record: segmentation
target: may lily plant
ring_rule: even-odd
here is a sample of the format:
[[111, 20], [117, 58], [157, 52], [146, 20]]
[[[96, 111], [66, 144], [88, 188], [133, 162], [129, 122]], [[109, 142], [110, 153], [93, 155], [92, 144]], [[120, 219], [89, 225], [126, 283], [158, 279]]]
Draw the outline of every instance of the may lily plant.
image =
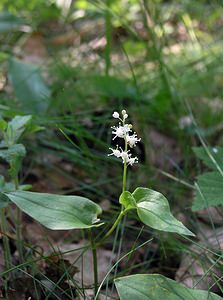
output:
[[[118, 122], [117, 126], [112, 127], [113, 140], [117, 141], [117, 148], [108, 148], [112, 151], [107, 155], [114, 156], [122, 161], [123, 165], [122, 193], [119, 198], [120, 210], [116, 219], [109, 229], [99, 241], [94, 239], [94, 228], [103, 226], [99, 219], [102, 210], [100, 206], [87, 198], [75, 195], [69, 196], [32, 192], [22, 190], [19, 186], [12, 186], [11, 190], [2, 190], [0, 193], [0, 207], [4, 207], [4, 212], [10, 203], [14, 203], [21, 211], [27, 214], [48, 228], [54, 230], [69, 230], [74, 229], [89, 230], [89, 235], [90, 241], [89, 246], [92, 250], [93, 255], [95, 300], [98, 299], [103, 282], [99, 285], [98, 281], [97, 256], [97, 250], [114, 231], [124, 215], [128, 215], [130, 210], [138, 219], [138, 221], [154, 229], [169, 232], [173, 232], [181, 235], [194, 236], [194, 234], [172, 215], [168, 201], [161, 193], [146, 187], [138, 187], [133, 192], [126, 190], [127, 168], [139, 162], [138, 158], [134, 156], [131, 151], [137, 144], [141, 140], [133, 130], [133, 126], [127, 122], [128, 116], [127, 111], [123, 110], [119, 113], [114, 111], [113, 116]], [[174, 281], [159, 275], [147, 275], [134, 275], [115, 279], [115, 283], [121, 300], [142, 299], [150, 299], [151, 293], [156, 293], [156, 288], [157, 282], [159, 288], [153, 299], [160, 299], [155, 297], [166, 297], [165, 291], [169, 291], [170, 299], [174, 299], [174, 291], [177, 290], [177, 295], [185, 295], [189, 289], [188, 299], [207, 299], [205, 298], [199, 298], [203, 292], [199, 295], [191, 289], [184, 288]], [[119, 145], [119, 141], [124, 141], [124, 149]], [[213, 300], [220, 299], [213, 296]], [[5, 273], [10, 272], [6, 269]], [[131, 285], [131, 289], [127, 287]], [[130, 251], [135, 251], [137, 248]], [[194, 298], [190, 297], [191, 294]]]

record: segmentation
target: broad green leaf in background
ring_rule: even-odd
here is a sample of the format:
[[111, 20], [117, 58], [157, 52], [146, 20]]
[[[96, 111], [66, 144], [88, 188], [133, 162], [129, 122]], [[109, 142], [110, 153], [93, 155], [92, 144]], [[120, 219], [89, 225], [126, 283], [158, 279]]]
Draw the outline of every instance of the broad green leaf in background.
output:
[[8, 12], [4, 11], [2, 12], [0, 12], [0, 33], [3, 32], [15, 30], [21, 30], [23, 25], [25, 25], [23, 21], [23, 20], [16, 16]]
[[192, 210], [195, 211], [201, 210], [212, 206], [216, 206], [223, 205], [223, 176], [218, 172], [209, 172], [198, 176], [196, 187], [196, 192], [194, 200], [192, 207]]
[[21, 144], [15, 144], [6, 149], [0, 149], [0, 158], [7, 161], [8, 162], [10, 166], [9, 173], [12, 178], [15, 178], [17, 175], [19, 171], [21, 164], [22, 160], [24, 157], [26, 153], [25, 147]]
[[[13, 183], [6, 183], [3, 176], [1, 174], [0, 177], [0, 193], [9, 191], [13, 189], [14, 185]], [[3, 194], [0, 198], [0, 209], [8, 206], [9, 202], [9, 201], [8, 197]]]
[[102, 212], [100, 206], [96, 204], [90, 200], [86, 198], [78, 196], [68, 196], [22, 191], [18, 191], [14, 192], [6, 193], [2, 194], [5, 195], [23, 211], [49, 229], [58, 230], [80, 229], [89, 228], [93, 227], [100, 226], [98, 216]]
[[7, 59], [8, 61], [9, 55], [9, 54], [5, 52], [1, 51], [0, 52], [0, 64], [6, 61]]
[[118, 99], [129, 99], [136, 100], [137, 98], [137, 92], [135, 86], [131, 83], [122, 79], [117, 77], [95, 75], [88, 78], [89, 82], [89, 85], [93, 85], [92, 86], [96, 91], [99, 95], [100, 95], [117, 98]]
[[[202, 160], [205, 165], [212, 169], [216, 171], [216, 165], [217, 164], [219, 168], [223, 171], [223, 148], [219, 147], [213, 147], [215, 148], [208, 147], [209, 154], [204, 147], [194, 147], [193, 150], [197, 157]], [[215, 164], [214, 162], [215, 161], [217, 163]], [[213, 161], [213, 158], [215, 160]]]
[[221, 297], [213, 293], [207, 291], [188, 288], [180, 284], [175, 281], [158, 274], [138, 274], [115, 279], [115, 283], [120, 299], [121, 300], [134, 300], [138, 299], [143, 300], [156, 300], [160, 299], [171, 300], [222, 300]]
[[5, 208], [3, 207], [7, 207], [10, 202], [8, 198], [8, 197], [3, 194], [0, 194], [0, 209]]
[[0, 131], [3, 132], [7, 127], [7, 122], [1, 118], [0, 119]]
[[[1, 174], [0, 176], [0, 193], [5, 192], [13, 190], [14, 186], [14, 184], [12, 183], [6, 183], [3, 176]], [[0, 209], [5, 207], [9, 204], [9, 200], [7, 196], [2, 195], [0, 198]]]
[[17, 116], [12, 119], [7, 125], [7, 126], [6, 130], [4, 134], [4, 139], [7, 145], [9, 146], [15, 144], [21, 136], [29, 124], [32, 118], [31, 114], [26, 116]]
[[196, 191], [192, 208], [193, 211], [198, 211], [212, 206], [216, 206], [223, 205], [223, 175], [222, 177], [223, 169], [223, 147], [213, 147], [215, 148], [208, 147], [207, 151], [204, 147], [194, 147], [193, 149], [197, 157], [202, 160], [204, 164], [216, 172], [210, 172], [202, 174], [197, 177], [197, 181], [195, 187], [196, 187]]
[[26, 153], [25, 147], [21, 144], [15, 144], [6, 149], [1, 149], [0, 152], [0, 158], [7, 161], [9, 163], [11, 163], [15, 158], [16, 157], [24, 157]]
[[160, 193], [150, 189], [146, 188], [138, 187], [132, 194], [135, 200], [137, 208], [137, 212], [140, 219], [143, 223], [155, 229], [170, 232], [175, 232], [179, 234], [189, 235], [194, 236], [194, 234], [189, 230], [179, 221], [175, 218], [170, 211], [168, 200]]
[[40, 68], [36, 65], [25, 63], [17, 59], [11, 58], [9, 64], [9, 69], [8, 74], [14, 90], [16, 96], [21, 104], [21, 108], [27, 113], [39, 113], [43, 114], [47, 111], [49, 104], [50, 95], [50, 91], [43, 79], [41, 75]]

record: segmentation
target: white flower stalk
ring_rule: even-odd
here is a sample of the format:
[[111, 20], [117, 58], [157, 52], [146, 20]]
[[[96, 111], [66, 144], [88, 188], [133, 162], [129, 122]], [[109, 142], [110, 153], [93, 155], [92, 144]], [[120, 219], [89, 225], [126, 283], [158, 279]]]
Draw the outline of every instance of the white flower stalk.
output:
[[118, 119], [122, 122], [119, 122], [118, 126], [114, 126], [110, 128], [112, 128], [112, 134], [114, 135], [113, 140], [117, 138], [119, 138], [124, 139], [125, 143], [125, 148], [123, 151], [122, 148], [117, 145], [116, 149], [108, 148], [113, 152], [108, 155], [109, 156], [114, 155], [115, 157], [120, 158], [121, 158], [124, 165], [128, 166], [128, 165], [132, 166], [133, 164], [138, 163], [138, 158], [136, 157], [132, 157], [132, 155], [128, 149], [128, 147], [132, 148], [136, 146], [136, 145], [141, 139], [137, 137], [137, 135], [135, 131], [132, 135], [132, 125], [130, 124], [125, 124], [126, 119], [128, 118], [128, 113], [127, 115], [126, 110], [122, 110], [121, 112], [122, 118], [121, 118], [119, 113], [118, 112], [114, 112], [112, 116], [116, 119]]

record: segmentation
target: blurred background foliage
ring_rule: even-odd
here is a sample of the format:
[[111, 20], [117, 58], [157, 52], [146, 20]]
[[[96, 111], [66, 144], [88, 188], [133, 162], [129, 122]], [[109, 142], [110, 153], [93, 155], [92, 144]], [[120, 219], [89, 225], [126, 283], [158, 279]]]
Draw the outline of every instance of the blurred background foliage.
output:
[[114, 210], [121, 187], [121, 167], [117, 161], [107, 156], [111, 139], [112, 111], [124, 108], [128, 111], [132, 122], [142, 140], [136, 151], [139, 156], [140, 163], [129, 172], [128, 185], [132, 187], [143, 185], [157, 189], [168, 195], [172, 204], [177, 203], [176, 209], [188, 213], [191, 206], [193, 195], [192, 183], [196, 175], [202, 172], [202, 167], [195, 157], [191, 147], [200, 145], [201, 138], [212, 145], [221, 145], [223, 103], [222, 98], [222, 70], [223, 46], [222, 39], [223, 9], [221, 1], [161, 0], [36, 0], [1, 0], [0, 5], [0, 106], [2, 118], [10, 118], [18, 114], [32, 114], [37, 125], [42, 126], [44, 130], [26, 140], [29, 153], [21, 179], [26, 182], [33, 184], [35, 190], [54, 192], [84, 194], [97, 202], [110, 201]]
[[[196, 144], [196, 132], [198, 128], [204, 137], [215, 138], [221, 128], [222, 104], [222, 70], [221, 66], [222, 54], [221, 28], [222, 24], [222, 7], [220, 1], [142, 1], [136, 0], [78, 1], [64, 0], [50, 1], [32, 0], [27, 2], [23, 0], [13, 1], [1, 0], [0, 28], [1, 94], [2, 114], [7, 116], [11, 114], [32, 113], [36, 118], [36, 122], [47, 127], [33, 151], [44, 151], [48, 148], [62, 157], [92, 171], [95, 177], [102, 173], [104, 179], [114, 163], [106, 159], [107, 146], [110, 142], [109, 129], [111, 121], [111, 111], [124, 107], [129, 110], [129, 114], [143, 137], [143, 142], [139, 150], [142, 164], [138, 169], [157, 167], [165, 168], [167, 163], [177, 177], [187, 177], [191, 160], [191, 146]], [[150, 139], [153, 139], [152, 144], [165, 143], [177, 141], [177, 145], [169, 146], [177, 148], [179, 158], [174, 153], [165, 153], [164, 149], [154, 155]], [[144, 181], [150, 182], [154, 175], [153, 171]], [[196, 117], [196, 127], [192, 119], [192, 113]], [[68, 136], [76, 146], [71, 145]], [[165, 161], [159, 166], [159, 161]]]

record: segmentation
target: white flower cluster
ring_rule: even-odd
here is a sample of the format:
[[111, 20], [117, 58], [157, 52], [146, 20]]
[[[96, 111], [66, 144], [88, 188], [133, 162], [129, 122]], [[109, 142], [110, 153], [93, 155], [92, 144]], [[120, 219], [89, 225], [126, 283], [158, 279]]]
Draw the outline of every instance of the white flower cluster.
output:
[[110, 128], [112, 128], [112, 133], [114, 136], [113, 140], [117, 138], [123, 138], [125, 142], [125, 150], [124, 150], [120, 147], [117, 144], [116, 149], [108, 148], [113, 152], [107, 156], [113, 155], [117, 157], [122, 159], [123, 163], [127, 163], [127, 165], [133, 165], [134, 163], [138, 163], [138, 158], [136, 157], [132, 157], [132, 155], [128, 149], [128, 145], [131, 148], [135, 147], [136, 145], [141, 139], [137, 137], [137, 135], [134, 131], [132, 134], [132, 125], [130, 124], [125, 124], [125, 122], [128, 117], [128, 115], [125, 110], [122, 110], [121, 115], [122, 113], [122, 119], [120, 116], [118, 112], [114, 112], [112, 116], [116, 119], [118, 119], [121, 121], [118, 126], [114, 126]]

